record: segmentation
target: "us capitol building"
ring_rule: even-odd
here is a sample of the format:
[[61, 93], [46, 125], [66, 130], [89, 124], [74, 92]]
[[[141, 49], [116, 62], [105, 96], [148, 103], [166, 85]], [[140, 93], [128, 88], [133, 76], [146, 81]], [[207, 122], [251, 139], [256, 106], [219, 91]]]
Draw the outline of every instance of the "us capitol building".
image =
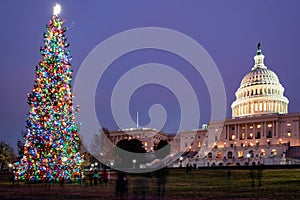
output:
[[182, 131], [175, 136], [167, 134], [157, 130], [149, 128], [138, 128], [127, 130], [110, 131], [105, 135], [115, 144], [122, 139], [138, 138], [143, 142], [145, 149], [149, 152], [153, 150], [153, 145], [158, 143], [161, 140], [169, 140], [171, 147], [171, 153], [166, 160], [174, 166], [184, 166], [188, 163], [198, 167], [203, 166], [249, 165], [266, 164], [264, 165], [283, 164], [300, 164], [300, 136], [299, 132], [300, 124], [299, 125], [300, 117], [299, 113], [288, 113], [288, 107], [289, 101], [284, 95], [284, 88], [281, 84], [277, 75], [264, 64], [264, 56], [262, 53], [260, 44], [258, 43], [257, 52], [254, 58], [255, 63], [250, 72], [244, 76], [239, 87], [235, 93], [236, 99], [231, 105], [232, 111], [232, 118], [228, 118], [221, 121], [210, 121], [208, 125], [203, 125], [202, 129], [194, 130]]

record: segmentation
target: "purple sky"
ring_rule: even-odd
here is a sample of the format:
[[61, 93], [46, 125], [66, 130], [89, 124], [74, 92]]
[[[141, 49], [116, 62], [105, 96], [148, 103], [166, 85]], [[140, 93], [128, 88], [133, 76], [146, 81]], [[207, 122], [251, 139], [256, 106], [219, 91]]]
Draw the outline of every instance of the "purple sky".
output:
[[[173, 0], [165, 1], [89, 1], [69, 0], [59, 2], [62, 6], [61, 18], [66, 19], [67, 33], [68, 40], [71, 44], [72, 66], [75, 76], [82, 62], [92, 49], [102, 41], [122, 31], [142, 27], [162, 27], [172, 29], [183, 33], [191, 37], [204, 47], [216, 64], [222, 76], [225, 86], [227, 97], [227, 117], [231, 116], [231, 104], [235, 98], [234, 94], [239, 85], [241, 80], [252, 68], [257, 43], [261, 41], [263, 53], [266, 57], [265, 64], [278, 75], [281, 82], [285, 89], [285, 95], [290, 99], [289, 112], [298, 112], [300, 105], [299, 82], [300, 63], [299, 59], [300, 51], [300, 2], [296, 0], [287, 2], [281, 1], [180, 1]], [[34, 81], [34, 71], [35, 67], [41, 59], [39, 49], [43, 44], [43, 34], [45, 27], [52, 15], [52, 8], [57, 1], [25, 1], [4, 0], [0, 2], [1, 29], [0, 46], [1, 70], [0, 77], [1, 105], [0, 120], [1, 124], [0, 139], [15, 147], [17, 138], [21, 138], [20, 132], [25, 130], [26, 114], [29, 108], [27, 104], [27, 93], [31, 91]], [[197, 94], [201, 113], [201, 120], [200, 124], [209, 122], [210, 116], [210, 100], [208, 90], [201, 76], [197, 76], [187, 62], [177, 56], [170, 53], [156, 50], [143, 50], [129, 53], [116, 60], [105, 73], [105, 77], [100, 81], [95, 99], [98, 118], [107, 128], [116, 129], [109, 108], [111, 89], [121, 75], [136, 65], [153, 62], [166, 64], [177, 69], [189, 79]], [[139, 89], [132, 97], [130, 108], [133, 119], [136, 112], [140, 112], [140, 125], [149, 124], [148, 107], [155, 103], [159, 103], [165, 106], [168, 114], [168, 120], [163, 130], [167, 132], [174, 132], [178, 127], [180, 112], [176, 98], [172, 95], [168, 89], [157, 85], [148, 85]]]

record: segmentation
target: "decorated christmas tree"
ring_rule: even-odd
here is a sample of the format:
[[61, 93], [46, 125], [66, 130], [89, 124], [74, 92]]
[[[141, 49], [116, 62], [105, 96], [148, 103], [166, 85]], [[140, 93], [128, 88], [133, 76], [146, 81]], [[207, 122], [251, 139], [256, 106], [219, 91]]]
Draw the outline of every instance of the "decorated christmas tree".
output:
[[77, 125], [75, 122], [75, 114], [76, 110], [73, 107], [73, 96], [71, 90], [72, 73], [70, 61], [71, 61], [70, 51], [68, 49], [69, 45], [65, 36], [66, 28], [63, 21], [58, 17], [61, 8], [57, 4], [54, 8], [54, 13], [52, 18], [46, 26], [46, 31], [44, 34], [44, 47], [40, 48], [42, 59], [36, 67], [35, 71], [36, 77], [32, 92], [28, 94], [28, 103], [30, 108], [26, 122], [26, 130], [23, 134], [24, 138], [24, 153], [23, 157], [17, 164], [15, 173], [16, 179], [31, 182], [39, 181], [52, 182], [58, 182], [64, 180], [73, 180], [80, 179], [82, 159], [79, 152], [80, 144], [80, 138], [77, 132]]

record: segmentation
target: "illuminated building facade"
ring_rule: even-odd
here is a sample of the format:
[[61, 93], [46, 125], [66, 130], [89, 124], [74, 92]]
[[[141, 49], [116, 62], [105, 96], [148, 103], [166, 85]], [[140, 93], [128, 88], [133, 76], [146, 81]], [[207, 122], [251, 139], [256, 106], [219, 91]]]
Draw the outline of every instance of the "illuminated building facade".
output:
[[[288, 105], [289, 101], [284, 95], [284, 89], [275, 73], [267, 68], [264, 64], [264, 56], [261, 51], [261, 45], [258, 44], [257, 54], [254, 56], [255, 63], [251, 70], [242, 80], [240, 86], [235, 94], [237, 99], [231, 104], [232, 112], [232, 117], [219, 122], [215, 121], [210, 122], [207, 131], [206, 136], [201, 145], [201, 150], [191, 148], [191, 151], [198, 151], [197, 157], [186, 161], [193, 163], [199, 166], [224, 165], [246, 165], [267, 164], [289, 164], [291, 161], [285, 158], [290, 146], [300, 146], [300, 142], [299, 125], [300, 117], [299, 113], [288, 113]], [[196, 140], [191, 143], [199, 142]], [[182, 134], [182, 139], [184, 138], [184, 134]]]
[[146, 151], [148, 152], [153, 151], [153, 149], [154, 145], [159, 143], [160, 140], [169, 140], [169, 136], [168, 134], [158, 130], [151, 128], [131, 128], [129, 129], [115, 130], [109, 131], [105, 133], [107, 138], [111, 141], [113, 145], [116, 145], [120, 140], [127, 139], [136, 139], [141, 140], [143, 144]]
[[[284, 95], [284, 88], [281, 84], [277, 75], [264, 64], [264, 56], [262, 53], [260, 44], [258, 44], [257, 52], [254, 58], [255, 63], [250, 72], [244, 76], [239, 87], [235, 93], [236, 99], [231, 105], [232, 111], [232, 118], [228, 118], [221, 121], [212, 121], [207, 125], [203, 125], [202, 129], [182, 131], [175, 137], [154, 129], [145, 128], [135, 129], [130, 129], [123, 131], [111, 131], [108, 137], [115, 145], [119, 140], [124, 139], [136, 138], [142, 141], [146, 150], [149, 152], [153, 150], [153, 145], [161, 140], [166, 140], [171, 141], [171, 151], [170, 156], [178, 155], [178, 152], [184, 155], [174, 163], [173, 166], [184, 166], [188, 163], [197, 166], [251, 165], [263, 164], [267, 165], [300, 163], [299, 160], [294, 160], [288, 157], [290, 148], [300, 146], [300, 135], [299, 131], [300, 123], [300, 113], [288, 113], [288, 107], [289, 101]], [[186, 152], [194, 152], [191, 154]]]

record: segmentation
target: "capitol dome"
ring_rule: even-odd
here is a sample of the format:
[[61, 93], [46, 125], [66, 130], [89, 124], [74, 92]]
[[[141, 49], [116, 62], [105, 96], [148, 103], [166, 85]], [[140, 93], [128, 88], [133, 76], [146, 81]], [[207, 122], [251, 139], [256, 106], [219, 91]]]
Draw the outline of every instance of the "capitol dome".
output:
[[242, 80], [240, 86], [235, 94], [237, 99], [231, 104], [232, 110], [232, 118], [241, 117], [254, 115], [261, 114], [274, 113], [278, 113], [282, 114], [288, 112], [288, 105], [289, 101], [284, 95], [284, 89], [279, 80], [278, 76], [271, 70], [267, 69], [267, 66], [264, 65], [264, 56], [261, 51], [261, 46], [259, 42], [257, 53], [255, 57], [254, 56], [255, 64], [251, 70]]
[[241, 83], [241, 88], [244, 88], [253, 85], [267, 84], [280, 85], [279, 79], [278, 78], [276, 74], [272, 71], [268, 69], [258, 68], [257, 68], [253, 70], [244, 77]]

